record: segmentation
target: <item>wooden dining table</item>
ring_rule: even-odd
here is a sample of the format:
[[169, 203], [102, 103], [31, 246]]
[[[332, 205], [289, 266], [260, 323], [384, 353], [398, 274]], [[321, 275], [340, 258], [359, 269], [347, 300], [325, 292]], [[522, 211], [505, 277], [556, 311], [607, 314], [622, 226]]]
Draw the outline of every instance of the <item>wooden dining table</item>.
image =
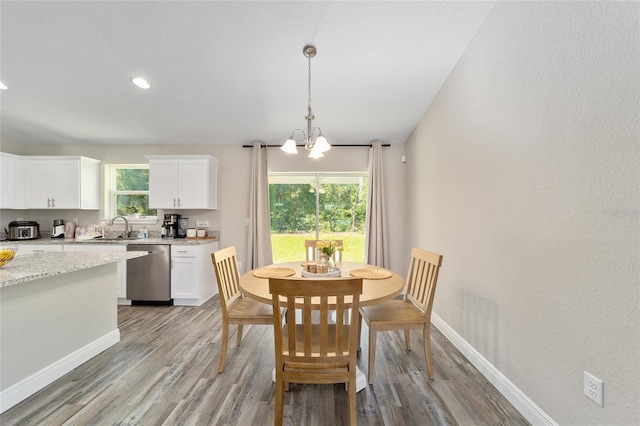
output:
[[[336, 266], [340, 271], [340, 277], [350, 277], [352, 271], [360, 276], [363, 269], [374, 270], [370, 271], [372, 276], [379, 275], [374, 279], [363, 278], [363, 291], [360, 297], [360, 306], [368, 306], [392, 299], [401, 293], [404, 287], [404, 280], [400, 275], [387, 269], [355, 262], [339, 262]], [[248, 271], [240, 277], [239, 284], [243, 293], [248, 297], [266, 304], [272, 304], [272, 299], [269, 289], [269, 279], [264, 275], [269, 275], [264, 269], [271, 268], [280, 270], [289, 269], [295, 271], [291, 278], [305, 279], [302, 275], [303, 262], [289, 262], [265, 266]], [[366, 387], [366, 377], [356, 365], [356, 391], [358, 392]], [[275, 368], [271, 376], [275, 383]], [[330, 280], [337, 277], [327, 277], [322, 279]], [[347, 298], [344, 303], [348, 306], [350, 302]]]
[[[364, 269], [384, 271], [391, 275], [386, 278], [369, 279], [363, 278], [363, 291], [360, 297], [360, 306], [369, 306], [383, 301], [392, 299], [402, 292], [404, 285], [404, 280], [400, 275], [387, 269], [355, 262], [339, 262], [336, 266], [341, 270], [340, 277], [351, 277], [350, 272]], [[258, 268], [247, 272], [240, 277], [240, 286], [243, 292], [246, 296], [263, 303], [268, 304], [272, 304], [271, 295], [269, 292], [268, 279], [256, 275], [269, 275], [267, 274], [259, 274], [264, 268], [274, 268], [278, 269], [287, 268], [291, 269], [295, 272], [289, 278], [302, 278], [303, 262], [291, 262], [271, 265]], [[322, 279], [330, 280], [335, 277], [327, 277]]]

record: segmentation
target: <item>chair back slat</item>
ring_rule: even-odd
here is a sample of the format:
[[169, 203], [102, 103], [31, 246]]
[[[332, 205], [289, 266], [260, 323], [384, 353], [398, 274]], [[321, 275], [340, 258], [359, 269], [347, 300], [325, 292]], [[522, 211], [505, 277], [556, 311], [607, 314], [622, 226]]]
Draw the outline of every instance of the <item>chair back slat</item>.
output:
[[231, 246], [211, 254], [212, 262], [215, 270], [222, 311], [226, 315], [228, 309], [238, 298], [242, 297], [239, 282], [240, 277], [235, 246]]
[[408, 300], [421, 310], [426, 316], [430, 316], [434, 298], [439, 269], [442, 263], [442, 256], [437, 254], [416, 248], [412, 248], [409, 270], [407, 276], [405, 299]]
[[329, 320], [328, 297], [321, 297], [320, 300], [319, 320], [320, 324], [320, 356], [327, 356], [327, 349], [329, 346], [329, 337], [328, 328]]

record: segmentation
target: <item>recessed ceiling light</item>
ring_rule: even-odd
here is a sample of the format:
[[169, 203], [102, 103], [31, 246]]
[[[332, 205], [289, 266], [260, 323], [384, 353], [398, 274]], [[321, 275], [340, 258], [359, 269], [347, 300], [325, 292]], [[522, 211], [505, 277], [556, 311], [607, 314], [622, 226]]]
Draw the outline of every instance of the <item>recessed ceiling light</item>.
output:
[[1, 82], [0, 83], [0, 90], [6, 90], [9, 88]]
[[150, 84], [143, 78], [133, 78], [132, 80], [133, 84], [140, 88], [144, 89], [148, 89], [150, 88]]

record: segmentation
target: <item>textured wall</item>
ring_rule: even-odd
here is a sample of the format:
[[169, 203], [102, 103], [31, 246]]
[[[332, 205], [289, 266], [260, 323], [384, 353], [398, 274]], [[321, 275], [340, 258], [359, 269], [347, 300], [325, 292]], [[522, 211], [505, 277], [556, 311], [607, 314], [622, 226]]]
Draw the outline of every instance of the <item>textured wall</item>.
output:
[[[434, 311], [560, 425], [627, 425], [640, 423], [640, 317], [639, 310], [640, 206], [639, 175], [640, 95], [640, 3], [570, 2], [499, 2], [407, 143], [407, 243], [443, 253], [444, 259]], [[583, 396], [583, 370], [605, 381], [604, 409]]]

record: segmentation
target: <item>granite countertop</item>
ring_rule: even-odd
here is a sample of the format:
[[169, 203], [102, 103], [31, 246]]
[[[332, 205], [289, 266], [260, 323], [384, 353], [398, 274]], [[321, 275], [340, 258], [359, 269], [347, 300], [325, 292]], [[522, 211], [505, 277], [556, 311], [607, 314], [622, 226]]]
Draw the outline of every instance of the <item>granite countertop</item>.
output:
[[49, 252], [16, 256], [12, 261], [0, 269], [0, 288], [35, 280], [86, 269], [147, 255], [147, 252], [139, 251], [128, 251], [130, 252], [110, 253], [84, 252]]
[[114, 244], [118, 245], [139, 244], [157, 244], [180, 245], [197, 245], [208, 244], [219, 240], [216, 238], [197, 239], [183, 238], [149, 238], [141, 239], [137, 238], [123, 239], [104, 239], [100, 238], [86, 239], [43, 238], [31, 240], [20, 240], [12, 241], [8, 240], [0, 241], [0, 246], [39, 245], [90, 244]]

